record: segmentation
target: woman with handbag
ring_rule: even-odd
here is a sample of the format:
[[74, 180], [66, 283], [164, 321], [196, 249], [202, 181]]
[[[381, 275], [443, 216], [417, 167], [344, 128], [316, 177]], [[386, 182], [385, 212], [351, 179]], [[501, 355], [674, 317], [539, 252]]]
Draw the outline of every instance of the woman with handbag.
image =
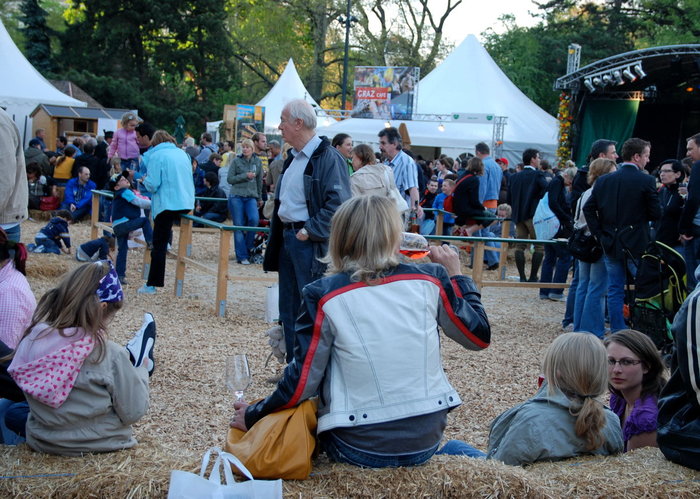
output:
[[446, 425], [447, 413], [462, 402], [447, 378], [441, 364], [438, 326], [452, 339], [471, 350], [486, 349], [490, 340], [490, 326], [476, 287], [470, 277], [462, 276], [458, 255], [447, 246], [431, 246], [429, 256], [433, 264], [400, 263], [398, 251], [403, 224], [393, 201], [379, 196], [352, 197], [338, 209], [332, 220], [328, 254], [329, 270], [327, 276], [304, 287], [303, 302], [296, 324], [294, 356], [273, 394], [251, 405], [237, 401], [231, 426], [245, 431], [270, 413], [294, 406], [318, 394], [318, 432], [321, 445], [331, 460], [366, 467], [410, 466], [425, 462], [437, 451]]
[[[584, 331], [592, 333], [602, 339], [605, 333], [604, 300], [607, 288], [606, 268], [602, 256], [602, 251], [597, 252], [587, 251], [589, 255], [597, 254], [598, 258], [594, 261], [587, 261], [586, 255], [575, 255], [578, 259], [579, 284], [576, 291], [573, 326], [575, 331]], [[591, 162], [587, 178], [590, 188], [582, 194], [577, 204], [573, 239], [580, 235], [587, 236], [591, 243], [595, 241], [587, 228], [583, 207], [590, 197], [594, 183], [601, 176], [616, 170], [616, 163], [612, 160], [605, 158], [598, 158]]]

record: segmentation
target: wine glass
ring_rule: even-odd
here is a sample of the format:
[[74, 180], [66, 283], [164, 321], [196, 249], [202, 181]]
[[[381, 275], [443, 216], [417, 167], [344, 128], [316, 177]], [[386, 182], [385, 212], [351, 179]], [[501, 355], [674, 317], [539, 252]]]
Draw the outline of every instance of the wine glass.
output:
[[236, 401], [242, 401], [244, 392], [247, 389], [251, 382], [251, 376], [248, 364], [247, 356], [243, 353], [228, 357], [226, 361], [225, 382], [228, 389], [236, 395]]
[[408, 232], [403, 232], [402, 235], [399, 250], [400, 253], [411, 259], [418, 259], [426, 257], [430, 252], [428, 241], [420, 234]]

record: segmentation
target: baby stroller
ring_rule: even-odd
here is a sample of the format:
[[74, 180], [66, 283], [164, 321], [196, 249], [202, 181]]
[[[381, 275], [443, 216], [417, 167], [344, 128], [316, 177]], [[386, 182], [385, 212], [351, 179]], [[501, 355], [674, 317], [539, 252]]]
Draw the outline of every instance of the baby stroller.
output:
[[632, 328], [644, 333], [650, 337], [662, 353], [667, 354], [671, 352], [673, 345], [673, 339], [671, 327], [674, 317], [683, 303], [687, 295], [685, 268], [684, 258], [672, 248], [658, 241], [652, 241], [640, 259], [635, 278], [635, 286], [634, 297], [630, 304], [630, 319]]
[[[249, 260], [254, 264], [262, 264], [264, 257], [264, 251], [265, 251], [268, 238], [268, 232], [256, 232], [255, 237], [253, 243], [253, 247], [249, 253]], [[269, 220], [261, 220], [259, 226], [264, 227], [269, 227]]]

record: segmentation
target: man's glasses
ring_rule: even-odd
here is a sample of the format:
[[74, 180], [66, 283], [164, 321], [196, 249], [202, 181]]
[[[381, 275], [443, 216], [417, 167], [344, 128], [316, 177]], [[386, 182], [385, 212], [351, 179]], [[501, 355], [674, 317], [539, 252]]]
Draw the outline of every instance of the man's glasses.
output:
[[617, 360], [613, 358], [608, 358], [608, 363], [609, 367], [613, 368], [617, 364], [624, 368], [640, 364], [643, 361], [637, 360], [626, 358], [621, 359]]

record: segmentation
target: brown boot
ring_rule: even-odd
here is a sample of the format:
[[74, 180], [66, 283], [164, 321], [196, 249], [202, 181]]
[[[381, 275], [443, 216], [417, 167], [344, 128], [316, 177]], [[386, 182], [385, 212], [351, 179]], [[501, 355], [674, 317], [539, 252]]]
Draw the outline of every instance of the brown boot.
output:
[[523, 250], [515, 250], [514, 254], [516, 266], [520, 277], [520, 282], [526, 282], [527, 278], [525, 272], [525, 256]]
[[540, 268], [544, 255], [543, 253], [539, 252], [534, 252], [532, 258], [531, 273], [530, 277], [529, 282], [538, 282], [538, 272]]

